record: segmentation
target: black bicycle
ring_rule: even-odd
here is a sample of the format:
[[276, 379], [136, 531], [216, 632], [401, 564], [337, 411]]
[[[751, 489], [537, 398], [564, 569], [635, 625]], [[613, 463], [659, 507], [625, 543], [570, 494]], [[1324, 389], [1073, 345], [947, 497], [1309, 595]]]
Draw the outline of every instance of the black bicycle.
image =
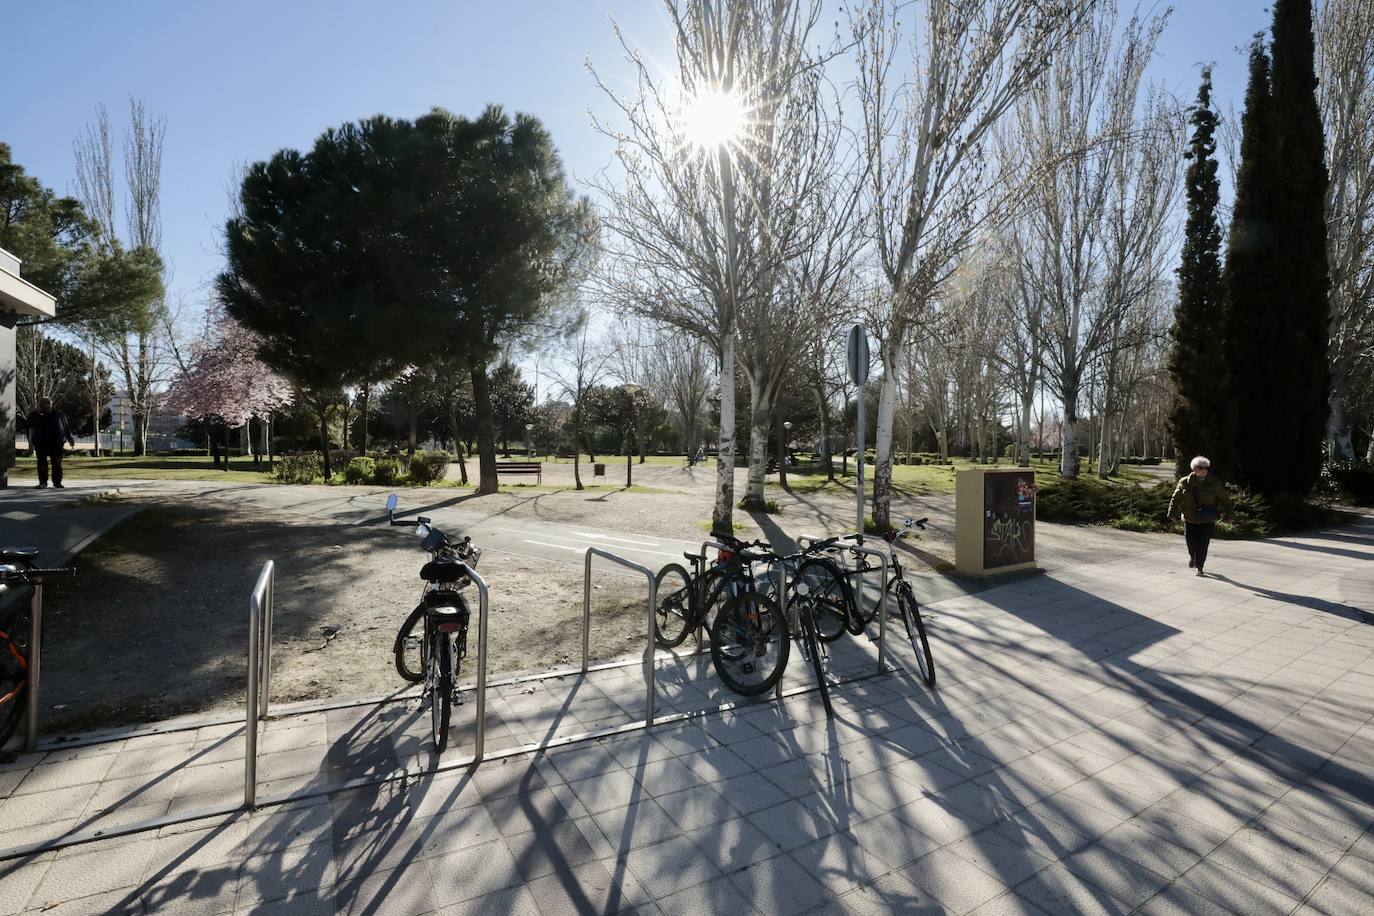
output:
[[692, 564], [691, 572], [681, 564], [671, 563], [663, 567], [657, 575], [657, 604], [655, 616], [655, 641], [662, 648], [671, 649], [681, 645], [691, 633], [701, 630], [709, 632], [719, 609], [732, 597], [732, 564], [738, 552], [749, 547], [765, 546], [758, 542], [748, 543], [728, 535], [716, 535], [719, 542], [728, 546], [719, 550], [714, 562], [708, 562], [707, 553], [696, 554], [684, 551], [683, 557]]
[[[456, 541], [432, 525], [429, 518], [420, 515], [414, 522], [394, 519], [396, 496], [388, 497], [387, 510], [391, 525], [399, 526], [415, 525], [415, 534], [423, 538], [421, 546], [431, 556], [419, 572], [424, 584], [420, 601], [399, 629], [393, 648], [396, 671], [407, 681], [424, 684], [421, 701], [430, 708], [432, 737], [437, 753], [442, 753], [447, 744], [452, 705], [463, 705], [465, 698], [457, 686], [462, 660], [467, 654], [467, 639], [471, 614], [461, 590], [471, 584], [470, 571], [477, 565], [482, 552], [466, 537]], [[418, 637], [414, 631], [421, 626], [423, 632]]]
[[[846, 633], [859, 636], [876, 616], [879, 604], [875, 603], [871, 609], [864, 608], [850, 581], [881, 568], [868, 560], [866, 553], [850, 550], [855, 562], [853, 569], [844, 565], [841, 542], [852, 541], [862, 547], [863, 535], [852, 534], [811, 542], [803, 552], [807, 557], [796, 569], [794, 590], [800, 585], [805, 585], [808, 597], [807, 602], [821, 640], [830, 643]], [[883, 538], [890, 546], [890, 577], [883, 585], [896, 602], [907, 633], [916, 655], [922, 678], [932, 688], [935, 683], [935, 669], [926, 631], [912, 587], [906, 579], [896, 547], [897, 540], [912, 533], [913, 529], [924, 529], [927, 519], [907, 518], [900, 529], [889, 531]]]
[[72, 568], [42, 569], [35, 566], [39, 551], [35, 548], [0, 547], [0, 749], [10, 740], [23, 716], [26, 707], [30, 665], [31, 611], [34, 586], [51, 576], [75, 574]]

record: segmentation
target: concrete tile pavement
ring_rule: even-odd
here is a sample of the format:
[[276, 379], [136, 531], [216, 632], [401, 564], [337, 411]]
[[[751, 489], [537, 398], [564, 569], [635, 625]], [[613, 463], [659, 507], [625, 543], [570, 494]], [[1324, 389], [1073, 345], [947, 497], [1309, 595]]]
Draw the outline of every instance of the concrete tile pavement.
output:
[[[827, 721], [809, 694], [751, 703], [705, 719], [430, 776], [169, 827], [0, 863], [0, 915], [41, 911], [243, 913], [793, 912], [1106, 913], [1362, 913], [1374, 910], [1374, 775], [1374, 701], [1372, 609], [1343, 604], [1351, 576], [1374, 568], [1374, 530], [1366, 523], [1329, 534], [1215, 546], [1214, 577], [1194, 579], [1172, 551], [1024, 580], [927, 608], [941, 683], [931, 692], [904, 671], [835, 688], [836, 719]], [[229, 727], [50, 753], [2, 771], [23, 774], [0, 805], [7, 836], [91, 818], [120, 796], [150, 809], [223, 791], [238, 735]], [[418, 712], [399, 705], [271, 721], [263, 737], [265, 776], [282, 785], [311, 786], [359, 768], [372, 773], [425, 754], [414, 743]], [[580, 687], [601, 714], [634, 680], [623, 675]], [[683, 664], [677, 695], [711, 699], [710, 675]], [[532, 695], [580, 723], [566, 685], [545, 684]], [[516, 699], [511, 716], [538, 719], [545, 734], [563, 726], [536, 702]], [[836, 667], [862, 668], [868, 655], [841, 656], [848, 641], [837, 646]], [[910, 662], [910, 648], [893, 641], [893, 662]]]

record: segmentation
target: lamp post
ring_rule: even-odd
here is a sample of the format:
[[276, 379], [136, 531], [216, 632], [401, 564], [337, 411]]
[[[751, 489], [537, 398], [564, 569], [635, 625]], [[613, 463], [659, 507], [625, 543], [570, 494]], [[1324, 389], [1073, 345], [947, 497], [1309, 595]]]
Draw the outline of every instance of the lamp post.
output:
[[532, 443], [532, 431], [534, 424], [532, 423], [525, 423], [526, 436], [527, 452], [528, 457], [533, 458], [534, 454]]

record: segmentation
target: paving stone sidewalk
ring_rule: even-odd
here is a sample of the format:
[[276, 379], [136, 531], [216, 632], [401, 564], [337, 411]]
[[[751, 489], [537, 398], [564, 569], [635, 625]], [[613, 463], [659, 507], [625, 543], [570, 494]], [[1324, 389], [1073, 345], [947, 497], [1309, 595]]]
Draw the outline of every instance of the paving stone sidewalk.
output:
[[[583, 913], [1238, 913], [1370, 913], [1374, 901], [1374, 522], [1264, 543], [1214, 543], [1209, 577], [1197, 580], [1180, 560], [1184, 547], [1024, 580], [929, 607], [940, 685], [932, 692], [904, 672], [853, 682], [835, 690], [837, 718], [829, 720], [809, 693], [758, 702], [654, 731], [487, 762], [478, 768], [389, 783], [0, 862], [0, 913]], [[230, 726], [190, 738], [197, 762], [169, 771], [171, 735], [57, 752], [0, 770], [0, 847], [50, 828], [57, 792], [85, 796], [77, 821], [102, 812], [110, 799], [170, 811], [194, 769], [240, 766], [228, 750], [238, 738]], [[575, 726], [558, 710], [576, 708], [551, 684], [500, 698], [509, 739], [593, 723], [593, 707], [632, 716], [643, 690], [633, 673], [599, 686]], [[336, 724], [327, 713], [290, 727], [280, 719], [263, 732], [264, 757], [299, 754], [308, 729], [330, 741], [368, 729], [380, 768], [425, 752], [403, 721]], [[670, 709], [711, 697], [710, 674], [686, 668], [664, 679]], [[271, 781], [327, 779], [319, 769], [292, 775], [286, 757]], [[893, 640], [895, 663], [909, 663], [910, 647]], [[355, 744], [330, 763], [354, 768]], [[789, 683], [805, 683], [796, 657]]]

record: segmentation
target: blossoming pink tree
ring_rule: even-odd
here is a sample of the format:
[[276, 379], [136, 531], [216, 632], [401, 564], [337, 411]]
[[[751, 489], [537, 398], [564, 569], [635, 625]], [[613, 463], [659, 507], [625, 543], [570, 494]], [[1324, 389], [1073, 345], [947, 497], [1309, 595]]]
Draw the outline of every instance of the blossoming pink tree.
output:
[[[168, 401], [171, 407], [211, 424], [218, 422], [225, 428], [226, 448], [224, 467], [227, 471], [227, 430], [245, 425], [254, 419], [265, 420], [274, 411], [290, 404], [294, 398], [291, 384], [267, 368], [257, 357], [259, 337], [229, 316], [223, 316], [213, 325], [205, 343], [194, 348], [188, 367], [173, 381]], [[211, 446], [218, 466], [218, 451]], [[260, 450], [254, 448], [255, 463]]]

